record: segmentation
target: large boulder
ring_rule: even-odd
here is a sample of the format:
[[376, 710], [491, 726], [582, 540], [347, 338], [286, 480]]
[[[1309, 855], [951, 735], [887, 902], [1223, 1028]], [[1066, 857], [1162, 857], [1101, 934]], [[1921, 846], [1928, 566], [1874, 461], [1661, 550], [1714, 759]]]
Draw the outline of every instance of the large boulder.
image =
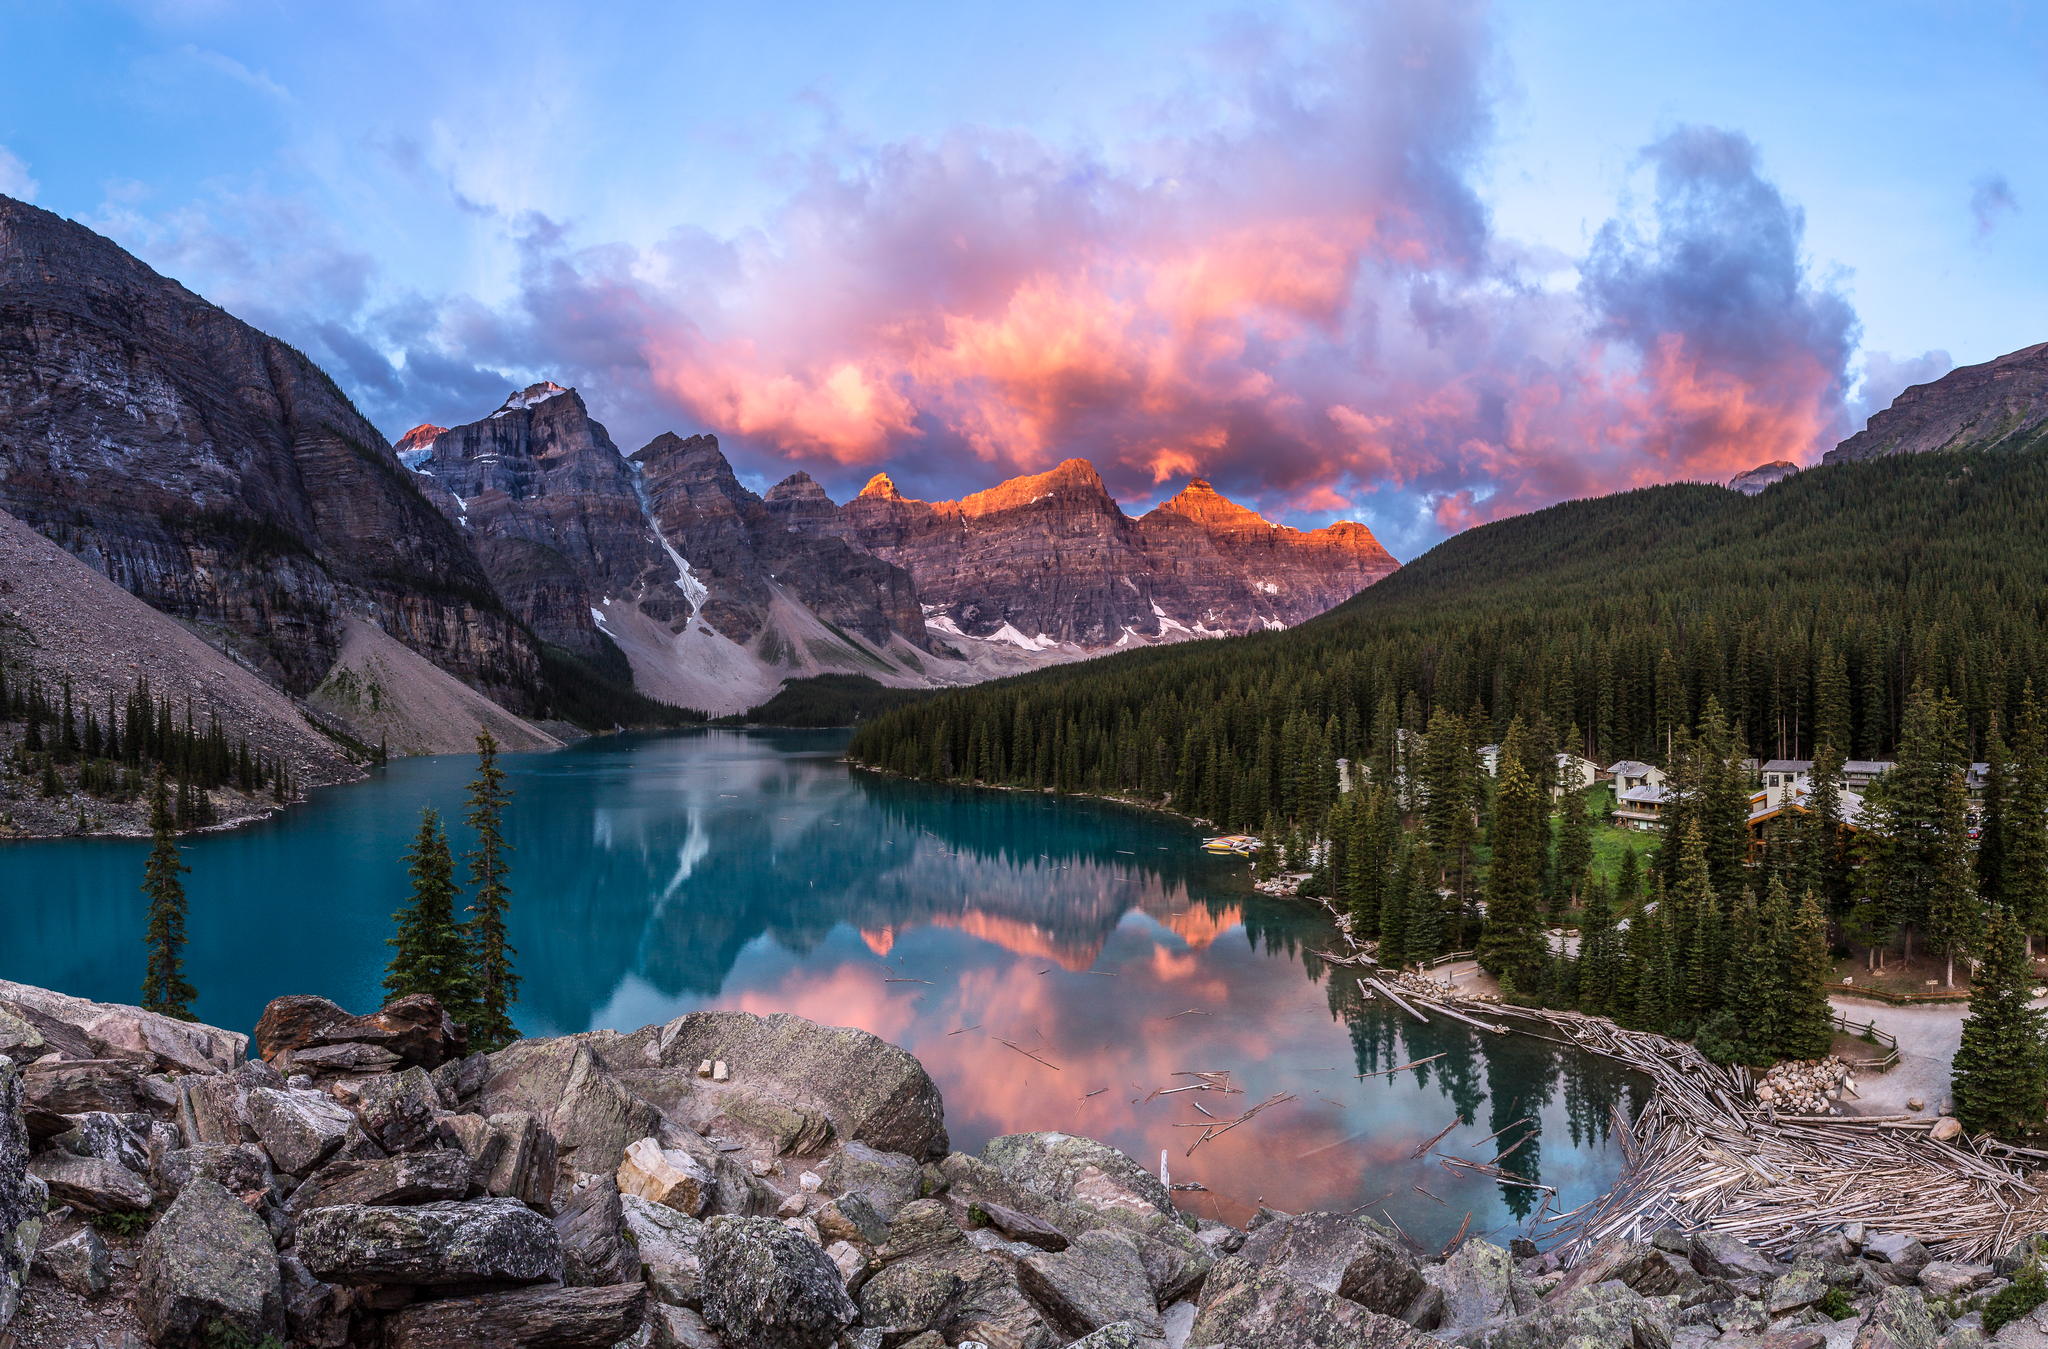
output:
[[203, 1177], [220, 1185], [239, 1196], [264, 1195], [271, 1189], [273, 1175], [267, 1154], [257, 1144], [199, 1144], [167, 1151], [159, 1160], [156, 1173], [164, 1193], [180, 1193], [194, 1178]]
[[349, 1205], [313, 1209], [298, 1219], [296, 1253], [316, 1279], [343, 1285], [388, 1284], [428, 1286], [537, 1283], [560, 1279], [565, 1262], [559, 1236], [547, 1218], [510, 1199], [483, 1199], [396, 1207]]
[[435, 998], [422, 994], [404, 997], [367, 1016], [353, 1016], [327, 999], [309, 996], [288, 996], [271, 1001], [255, 1029], [259, 1056], [282, 1067], [309, 1070], [332, 1064], [337, 1056], [306, 1055], [311, 1051], [347, 1046], [364, 1046], [389, 1056], [387, 1066], [432, 1068], [464, 1054], [466, 1032], [449, 1017]]
[[825, 1192], [836, 1195], [858, 1194], [869, 1203], [886, 1224], [903, 1206], [919, 1198], [922, 1192], [923, 1174], [918, 1161], [904, 1154], [882, 1151], [855, 1140], [847, 1143], [824, 1164], [821, 1173]]
[[75, 1116], [71, 1128], [48, 1139], [50, 1146], [82, 1157], [95, 1157], [121, 1166], [132, 1172], [145, 1173], [150, 1170], [149, 1136], [151, 1120], [147, 1114], [116, 1115], [101, 1110]]
[[1899, 1287], [1886, 1287], [1868, 1313], [1853, 1339], [1853, 1349], [1934, 1349], [1940, 1337], [1934, 1317], [1918, 1290]]
[[761, 1218], [719, 1216], [707, 1223], [699, 1247], [703, 1268], [703, 1313], [706, 1321], [730, 1341], [757, 1349], [827, 1349], [857, 1314], [836, 1268], [821, 1247], [779, 1223]]
[[1416, 1259], [1400, 1245], [1395, 1235], [1370, 1220], [1322, 1212], [1313, 1212], [1266, 1222], [1248, 1236], [1237, 1254], [1255, 1264], [1275, 1267], [1301, 1282], [1351, 1300], [1386, 1315], [1400, 1316], [1423, 1290], [1423, 1280]]
[[[1051, 1230], [1069, 1241], [1085, 1231], [1120, 1230], [1135, 1235], [1159, 1306], [1163, 1306], [1181, 1297], [1198, 1283], [1215, 1258], [1207, 1246], [1176, 1217], [1149, 1204], [1110, 1203], [1102, 1206], [1053, 1199], [1016, 1181], [980, 1159], [957, 1153], [949, 1155], [937, 1168], [946, 1185], [947, 1200], [965, 1217], [977, 1208], [990, 1215], [1009, 1210]], [[1012, 1225], [1014, 1219], [1006, 1215], [999, 1222]]]
[[1133, 1235], [1105, 1230], [1080, 1234], [1064, 1251], [1034, 1253], [1017, 1261], [1019, 1286], [1048, 1314], [1054, 1326], [1069, 1337], [1078, 1337], [1112, 1324], [1126, 1321], [1143, 1326], [1150, 1335], [1164, 1332], [1145, 1267]]
[[638, 1276], [639, 1267], [622, 1231], [625, 1223], [622, 1197], [613, 1179], [607, 1176], [580, 1175], [572, 1182], [553, 1220], [565, 1254], [565, 1282], [578, 1286], [596, 1286], [626, 1282]]
[[628, 1341], [641, 1330], [646, 1314], [646, 1290], [637, 1284], [602, 1287], [561, 1287], [499, 1292], [419, 1303], [402, 1309], [387, 1322], [384, 1344], [390, 1349], [440, 1349], [460, 1345], [516, 1345], [526, 1349], [606, 1349]]
[[433, 1134], [440, 1103], [438, 1093], [426, 1071], [416, 1066], [399, 1071], [349, 1081], [336, 1089], [352, 1107], [364, 1131], [383, 1148], [395, 1152], [418, 1147]]
[[697, 1308], [702, 1303], [702, 1263], [699, 1250], [704, 1224], [673, 1209], [630, 1195], [620, 1196], [624, 1231], [630, 1251], [642, 1277], [659, 1302], [668, 1306]]
[[0, 1006], [39, 1029], [48, 1039], [51, 1026], [68, 1027], [91, 1051], [83, 1057], [120, 1059], [154, 1072], [228, 1073], [247, 1058], [248, 1036], [124, 1005], [100, 1003], [0, 979]]
[[142, 1071], [133, 1063], [116, 1059], [37, 1061], [22, 1069], [20, 1109], [33, 1137], [46, 1138], [70, 1129], [74, 1116], [95, 1111], [126, 1115], [141, 1110], [146, 1100], [142, 1086]]
[[983, 1161], [1014, 1182], [1046, 1198], [1080, 1204], [1100, 1210], [1121, 1209], [1136, 1213], [1174, 1214], [1170, 1194], [1162, 1182], [1126, 1154], [1094, 1140], [1050, 1131], [999, 1136], [989, 1141], [980, 1153]]
[[1014, 1349], [1048, 1349], [1071, 1337], [1056, 1332], [1036, 1303], [1019, 1286], [1018, 1250], [998, 1254], [980, 1249], [954, 1222], [945, 1205], [929, 1199], [908, 1204], [891, 1223], [879, 1256], [885, 1266], [860, 1284], [858, 1298], [863, 1322], [869, 1327], [888, 1327], [896, 1335], [933, 1334], [947, 1347], [965, 1342], [1010, 1346]]
[[[826, 1026], [788, 1014], [759, 1015], [734, 1011], [700, 1011], [605, 1042], [601, 1051], [623, 1074], [636, 1075], [656, 1070], [671, 1088], [692, 1085], [691, 1073], [704, 1059], [726, 1062], [734, 1090], [764, 1094], [788, 1104], [818, 1110], [831, 1122], [836, 1137], [926, 1160], [944, 1155], [947, 1148], [942, 1099], [936, 1086], [915, 1056], [863, 1030]], [[717, 1086], [696, 1081], [691, 1089], [711, 1098], [716, 1111]]]
[[470, 1159], [473, 1186], [485, 1194], [516, 1199], [543, 1208], [552, 1196], [558, 1172], [559, 1150], [554, 1136], [531, 1112], [507, 1111], [485, 1117], [471, 1114], [443, 1115], [435, 1127], [442, 1138]]
[[1442, 1293], [1443, 1307], [1440, 1329], [1450, 1331], [1461, 1330], [1496, 1320], [1512, 1318], [1534, 1309], [1536, 1298], [1514, 1266], [1509, 1252], [1488, 1242], [1476, 1239], [1463, 1242], [1448, 1260], [1424, 1270], [1424, 1279]]
[[31, 1161], [29, 1170], [45, 1184], [51, 1200], [88, 1213], [100, 1214], [148, 1210], [157, 1199], [147, 1180], [116, 1163], [53, 1149], [40, 1154]]
[[1411, 1326], [1291, 1277], [1279, 1269], [1230, 1256], [1217, 1263], [1204, 1282], [1199, 1310], [1186, 1343], [1189, 1349], [1246, 1349], [1251, 1346], [1285, 1345], [1292, 1349], [1436, 1349], [1437, 1341]]
[[286, 1205], [294, 1214], [340, 1205], [392, 1206], [464, 1198], [472, 1179], [469, 1159], [456, 1149], [436, 1149], [391, 1157], [332, 1161], [308, 1178], [293, 1191]]
[[143, 1244], [138, 1267], [136, 1310], [153, 1343], [167, 1346], [192, 1343], [216, 1321], [253, 1340], [284, 1330], [282, 1291], [277, 1257], [269, 1231], [251, 1210], [218, 1184], [202, 1178], [191, 1181], [153, 1226]]
[[1555, 1349], [1559, 1346], [1598, 1346], [1602, 1349], [1671, 1349], [1674, 1327], [1669, 1305], [1648, 1299], [1614, 1281], [1575, 1290], [1516, 1317], [1467, 1329], [1454, 1342], [1466, 1349]]
[[0, 1061], [0, 1331], [12, 1320], [39, 1241], [46, 1204], [44, 1184], [28, 1172], [29, 1142], [22, 1114], [22, 1077], [11, 1062]]
[[1784, 1271], [1783, 1265], [1729, 1233], [1714, 1231], [1702, 1231], [1691, 1235], [1689, 1241], [1692, 1263], [1701, 1274], [1726, 1280], [1754, 1277], [1768, 1281]]
[[32, 1268], [38, 1273], [47, 1275], [80, 1298], [92, 1299], [105, 1292], [111, 1282], [111, 1257], [105, 1242], [93, 1228], [86, 1226], [59, 1240], [45, 1239], [36, 1251]]
[[476, 1097], [477, 1112], [492, 1117], [508, 1111], [529, 1114], [553, 1135], [565, 1162], [582, 1171], [601, 1174], [616, 1169], [629, 1143], [662, 1133], [663, 1119], [653, 1106], [633, 1095], [580, 1036], [518, 1041], [490, 1056], [490, 1071]]
[[357, 1120], [351, 1112], [323, 1092], [256, 1087], [248, 1092], [246, 1109], [258, 1141], [280, 1171], [303, 1177], [340, 1148]]

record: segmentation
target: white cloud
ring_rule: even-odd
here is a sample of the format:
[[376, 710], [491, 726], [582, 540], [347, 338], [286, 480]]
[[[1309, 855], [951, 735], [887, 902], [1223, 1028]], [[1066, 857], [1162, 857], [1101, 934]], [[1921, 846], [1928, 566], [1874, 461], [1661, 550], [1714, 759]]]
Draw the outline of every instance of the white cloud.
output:
[[24, 201], [33, 201], [40, 185], [29, 173], [27, 164], [4, 145], [0, 145], [0, 195], [11, 196]]

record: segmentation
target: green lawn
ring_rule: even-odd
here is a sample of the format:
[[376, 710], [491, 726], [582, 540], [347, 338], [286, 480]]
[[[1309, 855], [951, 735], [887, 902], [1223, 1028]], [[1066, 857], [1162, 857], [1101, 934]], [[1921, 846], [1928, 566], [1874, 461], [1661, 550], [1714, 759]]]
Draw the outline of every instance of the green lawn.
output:
[[[1617, 876], [1624, 852], [1637, 853], [1640, 867], [1642, 855], [1657, 847], [1660, 834], [1620, 828], [1611, 821], [1611, 812], [1614, 806], [1612, 781], [1595, 786], [1586, 793], [1587, 809], [1595, 819], [1591, 835], [1593, 854], [1592, 870], [1611, 881]], [[1559, 821], [1554, 817], [1552, 822], [1554, 834]]]

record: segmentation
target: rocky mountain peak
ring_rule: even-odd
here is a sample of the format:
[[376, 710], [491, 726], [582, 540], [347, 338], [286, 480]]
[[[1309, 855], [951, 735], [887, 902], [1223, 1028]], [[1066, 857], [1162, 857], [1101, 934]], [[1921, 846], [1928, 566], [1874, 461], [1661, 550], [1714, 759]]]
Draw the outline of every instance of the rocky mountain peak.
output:
[[859, 499], [874, 499], [895, 501], [904, 499], [891, 478], [886, 472], [878, 472], [867, 482], [858, 495]]
[[1116, 506], [1094, 465], [1085, 459], [1069, 458], [1046, 472], [1013, 478], [992, 488], [963, 497], [956, 505], [961, 514], [973, 516], [1025, 507], [1055, 500], [1115, 511]]
[[787, 502], [813, 503], [821, 502], [828, 506], [832, 504], [829, 495], [807, 472], [797, 471], [773, 486], [766, 495], [765, 500], [772, 504]]
[[2040, 343], [1977, 365], [1960, 367], [1931, 382], [1907, 387], [1888, 407], [1873, 416], [1865, 428], [1823, 455], [1823, 464], [1863, 460], [1893, 454], [1968, 448], [2021, 448], [2048, 439], [2048, 343]]
[[448, 428], [428, 423], [423, 423], [408, 430], [394, 445], [394, 451], [408, 467], [416, 467], [430, 455], [434, 443]]
[[1277, 527], [1255, 512], [1225, 497], [1216, 491], [1208, 480], [1193, 477], [1181, 491], [1156, 507], [1154, 511], [1176, 514], [1212, 527], [1260, 528], [1270, 530]]
[[529, 409], [549, 400], [565, 394], [573, 394], [573, 390], [550, 381], [545, 380], [528, 386], [524, 389], [512, 392], [494, 415], [501, 415], [512, 411]]
[[1779, 460], [1763, 464], [1732, 477], [1725, 485], [1730, 489], [1752, 497], [1766, 488], [1800, 471], [1799, 466], [1791, 461]]

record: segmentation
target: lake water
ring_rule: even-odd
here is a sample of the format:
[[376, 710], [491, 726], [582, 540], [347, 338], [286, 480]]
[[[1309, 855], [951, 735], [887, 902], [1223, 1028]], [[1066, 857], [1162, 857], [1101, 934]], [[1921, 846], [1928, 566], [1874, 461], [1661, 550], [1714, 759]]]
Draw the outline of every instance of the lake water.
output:
[[[1198, 832], [1171, 819], [1100, 802], [936, 787], [851, 771], [839, 761], [843, 733], [706, 731], [599, 739], [561, 752], [508, 756], [521, 1026], [528, 1035], [638, 1026], [706, 1006], [787, 1012], [870, 1030], [917, 1053], [943, 1089], [954, 1146], [972, 1150], [997, 1133], [1050, 1127], [1102, 1138], [1154, 1167], [1166, 1150], [1173, 1180], [1207, 1186], [1179, 1197], [1193, 1210], [1240, 1222], [1259, 1203], [1380, 1213], [1426, 1244], [1443, 1244], [1470, 1211], [1473, 1233], [1520, 1231], [1541, 1214], [1545, 1196], [1412, 1157], [1419, 1145], [1457, 1118], [1439, 1152], [1489, 1161], [1499, 1148], [1484, 1136], [1528, 1118], [1536, 1130], [1502, 1165], [1557, 1189], [1548, 1212], [1565, 1212], [1602, 1192], [1621, 1165], [1607, 1128], [1612, 1106], [1633, 1112], [1636, 1081], [1602, 1061], [1522, 1036], [1491, 1037], [1440, 1019], [1425, 1027], [1360, 996], [1355, 979], [1316, 960], [1330, 927], [1308, 906], [1257, 896], [1242, 862], [1200, 853]], [[248, 1030], [272, 996], [311, 991], [358, 1011], [376, 1006], [393, 911], [406, 894], [401, 858], [425, 804], [458, 821], [471, 758], [400, 760], [362, 784], [326, 790], [274, 821], [187, 840], [191, 976], [203, 1021]], [[61, 839], [0, 847], [0, 975], [99, 999], [133, 1002], [142, 974], [141, 842]], [[1210, 1115], [1227, 1121], [1278, 1092], [1295, 1096], [1188, 1153]], [[1223, 1070], [1240, 1093], [1167, 1090]], [[1437, 1054], [1445, 1057], [1392, 1078], [1357, 1076]]]

